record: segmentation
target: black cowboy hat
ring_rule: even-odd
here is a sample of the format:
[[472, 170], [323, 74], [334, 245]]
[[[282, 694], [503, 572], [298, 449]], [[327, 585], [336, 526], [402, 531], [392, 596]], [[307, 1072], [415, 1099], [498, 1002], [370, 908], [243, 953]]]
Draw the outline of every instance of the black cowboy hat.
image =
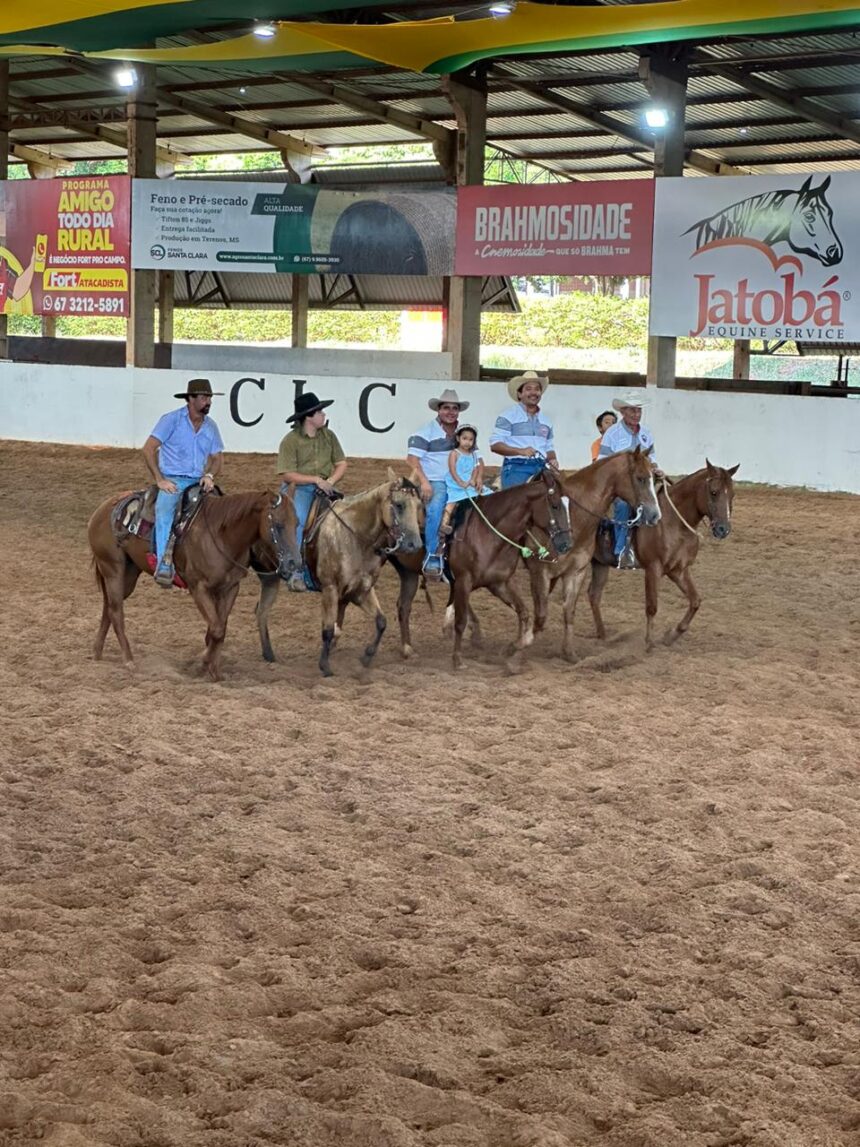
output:
[[307, 392], [299, 395], [295, 400], [294, 407], [294, 413], [286, 419], [287, 423], [297, 421], [328, 407], [333, 404], [334, 400], [319, 400], [317, 396], [312, 392]]
[[214, 395], [223, 396], [223, 392], [213, 392], [211, 388], [211, 384], [208, 379], [198, 378], [190, 381], [185, 392], [178, 393], [173, 396], [176, 398], [181, 398], [185, 399], [204, 395], [210, 397]]

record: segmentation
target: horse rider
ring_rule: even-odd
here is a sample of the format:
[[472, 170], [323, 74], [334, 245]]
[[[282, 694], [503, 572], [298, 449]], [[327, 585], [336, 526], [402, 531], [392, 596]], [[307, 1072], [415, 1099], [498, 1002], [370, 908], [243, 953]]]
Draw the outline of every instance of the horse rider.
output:
[[[327, 424], [325, 409], [332, 405], [335, 400], [321, 400], [312, 392], [298, 394], [294, 403], [294, 412], [285, 420], [296, 425], [281, 441], [278, 452], [277, 471], [282, 482], [282, 493], [288, 485], [294, 486], [293, 501], [297, 518], [296, 537], [297, 547], [301, 553], [303, 533], [314, 498], [320, 493], [330, 498], [337, 496], [336, 486], [347, 469], [345, 454], [337, 437]], [[295, 572], [287, 583], [289, 589], [298, 592], [316, 588], [306, 569]]]
[[523, 484], [542, 469], [546, 462], [557, 468], [552, 425], [540, 408], [540, 403], [549, 383], [547, 378], [531, 370], [509, 379], [508, 392], [514, 404], [502, 412], [497, 419], [489, 440], [491, 451], [503, 457], [500, 488], [504, 489]]
[[[644, 404], [641, 393], [630, 392], [622, 397], [613, 399], [611, 406], [621, 415], [621, 420], [604, 431], [599, 450], [599, 458], [606, 458], [622, 452], [633, 451], [638, 445], [644, 452], [654, 445], [653, 434], [640, 422]], [[617, 568], [623, 570], [638, 568], [632, 545], [628, 523], [633, 512], [631, 506], [617, 498], [614, 504], [614, 541], [613, 552], [617, 559]], [[663, 477], [663, 472], [656, 468], [656, 461], [652, 452], [651, 461], [655, 466], [655, 477]]]
[[[172, 563], [163, 561], [172, 530], [177, 505], [184, 491], [198, 483], [207, 494], [213, 489], [215, 479], [222, 469], [224, 445], [217, 424], [209, 416], [213, 395], [210, 380], [202, 378], [190, 380], [185, 392], [175, 394], [176, 399], [185, 399], [185, 406], [162, 415], [142, 448], [145, 464], [158, 489], [155, 506], [156, 568], [153, 580], [164, 589], [172, 586], [175, 572]], [[219, 396], [224, 392], [213, 392]]]
[[438, 581], [442, 578], [442, 559], [439, 553], [439, 532], [443, 514], [448, 499], [446, 479], [448, 474], [448, 455], [456, 446], [456, 434], [460, 414], [468, 409], [470, 403], [459, 399], [455, 390], [445, 389], [439, 397], [430, 399], [428, 405], [435, 417], [417, 430], [408, 440], [407, 462], [417, 473], [422, 500], [425, 504], [425, 550], [424, 573], [429, 580]]

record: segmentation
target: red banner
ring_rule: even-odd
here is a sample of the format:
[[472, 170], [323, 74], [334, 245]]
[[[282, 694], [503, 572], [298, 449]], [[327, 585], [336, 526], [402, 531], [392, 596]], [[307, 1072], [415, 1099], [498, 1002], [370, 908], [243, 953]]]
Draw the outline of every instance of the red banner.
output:
[[455, 273], [459, 275], [650, 275], [654, 200], [654, 180], [586, 182], [533, 186], [514, 184], [490, 187], [465, 187], [459, 189]]
[[0, 314], [58, 314], [127, 315], [130, 266], [130, 180], [124, 176], [90, 176], [44, 180], [9, 181], [4, 184], [6, 213], [4, 239], [0, 228]]

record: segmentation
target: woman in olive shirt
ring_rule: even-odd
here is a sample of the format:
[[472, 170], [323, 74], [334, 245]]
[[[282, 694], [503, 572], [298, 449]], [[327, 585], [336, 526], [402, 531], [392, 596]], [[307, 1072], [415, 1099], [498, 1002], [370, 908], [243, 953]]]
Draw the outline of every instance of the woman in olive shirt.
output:
[[[296, 397], [294, 413], [286, 420], [297, 424], [280, 442], [277, 470], [284, 486], [295, 485], [293, 498], [297, 517], [297, 544], [301, 548], [304, 527], [315, 495], [319, 490], [331, 496], [347, 467], [343, 450], [335, 434], [327, 426], [324, 411], [334, 400], [320, 401], [314, 393], [309, 392]], [[295, 573], [288, 583], [290, 589], [300, 591], [315, 587], [305, 571]]]

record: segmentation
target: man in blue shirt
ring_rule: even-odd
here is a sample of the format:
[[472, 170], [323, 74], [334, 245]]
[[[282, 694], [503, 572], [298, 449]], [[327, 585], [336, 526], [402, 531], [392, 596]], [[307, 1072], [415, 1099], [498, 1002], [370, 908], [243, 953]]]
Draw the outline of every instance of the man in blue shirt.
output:
[[455, 436], [460, 414], [470, 406], [469, 401], [461, 401], [454, 390], [446, 388], [439, 397], [430, 399], [428, 405], [435, 416], [408, 438], [407, 462], [417, 473], [421, 495], [425, 505], [425, 552], [424, 573], [429, 580], [438, 582], [442, 576], [442, 560], [438, 551], [440, 527], [447, 499], [448, 454], [457, 446]]
[[552, 425], [540, 409], [540, 402], [548, 384], [548, 379], [528, 370], [525, 374], [511, 378], [508, 383], [508, 392], [515, 404], [503, 411], [497, 419], [489, 440], [491, 451], [503, 457], [501, 488], [506, 489], [526, 482], [543, 468], [546, 461], [556, 468], [557, 464]]
[[188, 385], [187, 391], [174, 396], [185, 400], [185, 406], [161, 417], [143, 447], [144, 462], [158, 489], [155, 509], [156, 517], [155, 526], [157, 563], [154, 581], [165, 589], [173, 586], [174, 567], [163, 560], [168, 545], [176, 508], [183, 492], [198, 482], [204, 491], [210, 492], [222, 467], [224, 445], [216, 423], [208, 416], [213, 395], [210, 382], [206, 379], [193, 379]]
[[[662, 477], [662, 471], [657, 468], [653, 451], [654, 439], [649, 429], [642, 424], [641, 419], [644, 402], [642, 396], [636, 392], [630, 392], [624, 397], [613, 399], [612, 407], [621, 414], [621, 420], [606, 430], [601, 441], [598, 458], [609, 457], [622, 452], [632, 451], [638, 446], [644, 451], [652, 448], [650, 459], [655, 468], [655, 477]], [[620, 498], [614, 501], [614, 553], [617, 558], [617, 568], [623, 570], [638, 569], [633, 549], [628, 523], [634, 510]]]

